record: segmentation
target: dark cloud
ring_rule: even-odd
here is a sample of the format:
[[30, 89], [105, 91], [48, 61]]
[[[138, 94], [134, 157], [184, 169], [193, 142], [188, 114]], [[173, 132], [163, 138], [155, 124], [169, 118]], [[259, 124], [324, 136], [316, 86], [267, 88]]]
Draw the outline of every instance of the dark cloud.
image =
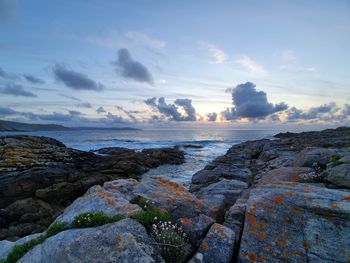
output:
[[88, 77], [87, 75], [68, 69], [61, 65], [57, 64], [53, 69], [54, 74], [56, 79], [57, 80], [63, 83], [68, 87], [75, 90], [88, 90], [101, 91], [105, 88], [104, 87], [101, 83], [96, 82]]
[[207, 119], [208, 121], [212, 121], [215, 122], [217, 120], [218, 114], [214, 112], [212, 113], [208, 113], [207, 115]]
[[0, 0], [0, 22], [6, 22], [11, 20], [15, 18], [18, 12], [18, 5], [16, 0]]
[[344, 116], [344, 110], [346, 110], [346, 104], [341, 115], [335, 113], [339, 110], [339, 109], [335, 103], [331, 102], [332, 103], [322, 105], [317, 107], [313, 107], [308, 110], [309, 111], [304, 111], [295, 107], [290, 108], [286, 111], [288, 120], [290, 121], [305, 120], [311, 120], [316, 119], [329, 120], [337, 118]]
[[123, 48], [125, 49], [120, 49], [118, 52], [118, 58], [116, 62], [112, 63], [117, 66], [120, 72], [123, 77], [135, 80], [135, 81], [144, 82], [148, 83], [152, 85], [153, 83], [153, 79], [152, 75], [146, 66], [137, 61], [133, 60], [128, 49]]
[[[145, 101], [146, 104], [152, 107], [153, 110], [162, 114], [167, 117], [171, 120], [178, 121], [197, 121], [195, 108], [192, 105], [192, 101], [189, 99], [179, 99], [175, 100], [174, 104], [167, 104], [165, 101], [164, 97], [160, 97], [157, 102], [157, 98], [153, 97], [146, 100]], [[182, 115], [182, 114], [177, 106], [183, 107], [182, 108], [186, 115]]]
[[28, 97], [37, 97], [37, 95], [31, 92], [25, 90], [21, 85], [13, 84], [7, 84], [4, 88], [0, 90], [1, 93], [7, 95], [17, 96]]
[[77, 107], [82, 108], [92, 108], [93, 107], [91, 103], [87, 102], [84, 102], [77, 104]]
[[33, 84], [44, 84], [45, 82], [43, 80], [32, 75], [26, 74], [23, 75], [25, 79], [29, 82]]
[[106, 122], [108, 122], [108, 123], [113, 125], [114, 124], [119, 123], [117, 124], [122, 123], [130, 123], [129, 121], [124, 119], [123, 117], [119, 115], [115, 115], [110, 112], [108, 112], [106, 116]]
[[247, 83], [237, 85], [236, 87], [232, 89], [232, 96], [233, 108], [226, 109], [222, 114], [222, 117], [227, 120], [232, 120], [241, 118], [258, 119], [265, 119], [268, 115], [285, 110], [289, 107], [287, 104], [283, 102], [278, 104], [273, 104], [268, 102], [266, 93], [262, 91], [257, 91], [254, 84], [250, 82], [245, 82]]
[[77, 101], [82, 101], [80, 99], [70, 95], [62, 94], [57, 94], [59, 95], [66, 98]]
[[96, 109], [96, 111], [98, 114], [103, 113], [107, 112], [106, 111], [101, 105], [100, 107]]
[[[11, 80], [14, 80], [18, 78], [16, 75], [8, 73], [0, 67], [0, 78]], [[0, 7], [1, 9], [1, 5]], [[1, 0], [0, 1], [1, 3]]]

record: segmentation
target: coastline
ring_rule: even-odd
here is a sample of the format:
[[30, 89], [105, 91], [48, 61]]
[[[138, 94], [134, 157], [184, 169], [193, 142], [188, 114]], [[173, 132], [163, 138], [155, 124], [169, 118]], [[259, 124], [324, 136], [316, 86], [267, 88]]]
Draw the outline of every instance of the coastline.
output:
[[[155, 203], [159, 207], [170, 213], [174, 221], [183, 226], [189, 237], [194, 248], [191, 262], [231, 262], [234, 258], [241, 262], [265, 261], [270, 262], [277, 259], [282, 262], [291, 258], [302, 261], [312, 260], [345, 262], [350, 256], [350, 251], [346, 248], [350, 233], [350, 211], [349, 198], [350, 180], [349, 176], [350, 156], [349, 150], [350, 142], [350, 128], [340, 128], [319, 132], [291, 133], [277, 134], [275, 140], [265, 139], [240, 143], [230, 148], [226, 154], [217, 158], [200, 171], [193, 175], [189, 190], [175, 183], [166, 181], [162, 178], [148, 177], [137, 181], [126, 176], [119, 180], [107, 176], [97, 184], [103, 186], [93, 187], [81, 198], [77, 199], [69, 205], [60, 217], [68, 221], [81, 212], [82, 206], [95, 211], [110, 211], [110, 205], [97, 205], [94, 198], [102, 192], [119, 202], [111, 206], [129, 216], [136, 209], [133, 203], [135, 196], [140, 196]], [[73, 150], [60, 155], [61, 159], [78, 155], [82, 162], [97, 162], [91, 154]], [[323, 167], [321, 172], [315, 174], [314, 163]], [[27, 257], [38, 256], [35, 247]], [[115, 165], [114, 170], [110, 171], [109, 176], [119, 169]], [[57, 147], [63, 147], [59, 143], [50, 141]], [[112, 156], [120, 155], [117, 148]], [[174, 158], [170, 158], [164, 163], [171, 163]], [[11, 177], [21, 174], [14, 172]], [[5, 194], [3, 187], [0, 194]], [[320, 229], [319, 225], [326, 226]]]

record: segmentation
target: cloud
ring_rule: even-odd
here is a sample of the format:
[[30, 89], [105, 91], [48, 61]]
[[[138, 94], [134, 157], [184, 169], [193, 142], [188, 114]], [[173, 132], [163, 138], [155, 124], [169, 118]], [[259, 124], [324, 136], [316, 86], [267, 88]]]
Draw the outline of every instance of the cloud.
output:
[[4, 116], [3, 117], [5, 116], [14, 115], [18, 113], [18, 112], [8, 107], [1, 107], [0, 105], [0, 116]]
[[[144, 100], [147, 105], [151, 106], [154, 111], [159, 113], [169, 118], [169, 120], [178, 121], [195, 121], [197, 120], [195, 108], [192, 105], [192, 101], [189, 99], [179, 99], [175, 100], [174, 104], [167, 104], [165, 101], [164, 97], [159, 97], [158, 102], [156, 97], [155, 97]], [[182, 108], [185, 114], [183, 115], [180, 111], [180, 110], [177, 106], [183, 107]]]
[[336, 113], [340, 110], [334, 102], [330, 102], [332, 103], [322, 105], [317, 107], [313, 107], [308, 110], [309, 111], [304, 111], [295, 107], [290, 108], [286, 112], [288, 121], [309, 120], [317, 119], [322, 120], [330, 120], [338, 118], [344, 118], [345, 115], [346, 117], [346, 104], [341, 115]]
[[98, 114], [103, 113], [107, 112], [106, 111], [101, 105], [100, 107], [96, 109], [96, 111]]
[[18, 12], [18, 4], [16, 0], [0, 0], [0, 22], [6, 22], [11, 20], [15, 18]]
[[44, 84], [45, 82], [43, 80], [32, 75], [26, 74], [23, 75], [25, 79], [29, 82], [33, 84]]
[[57, 80], [63, 83], [68, 87], [75, 90], [88, 90], [101, 91], [105, 88], [104, 87], [101, 83], [96, 82], [88, 77], [87, 75], [71, 70], [66, 68], [62, 65], [56, 64], [53, 69], [53, 72], [55, 76], [56, 80]]
[[278, 56], [281, 57], [282, 60], [289, 62], [295, 62], [299, 60], [298, 56], [296, 54], [293, 50], [284, 50], [282, 51], [277, 53]]
[[[17, 79], [18, 77], [16, 75], [7, 73], [7, 72], [0, 67], [0, 78], [11, 80]], [[1, 9], [1, 5], [0, 7]]]
[[166, 42], [149, 36], [143, 33], [134, 31], [130, 31], [125, 34], [125, 36], [128, 42], [132, 45], [137, 46], [141, 46], [154, 53], [163, 56], [164, 54], [164, 49], [166, 45]]
[[76, 101], [82, 101], [80, 99], [73, 96], [60, 93], [61, 94], [57, 94], [59, 95], [66, 98]]
[[88, 102], [83, 102], [78, 104], [77, 103], [77, 107], [82, 108], [92, 108], [92, 104]]
[[304, 67], [293, 64], [285, 64], [280, 66], [280, 69], [289, 73], [317, 73], [317, 69], [313, 67]]
[[249, 72], [255, 74], [262, 75], [266, 73], [266, 71], [262, 65], [260, 65], [249, 57], [245, 55], [242, 55], [242, 56], [234, 61], [234, 63], [239, 65]]
[[214, 45], [207, 42], [200, 42], [201, 46], [205, 47], [211, 54], [214, 59], [215, 63], [220, 64], [226, 61], [228, 56], [227, 56], [225, 52]]
[[113, 62], [114, 65], [116, 65], [122, 76], [129, 79], [132, 79], [139, 82], [145, 82], [152, 85], [154, 83], [152, 74], [149, 71], [146, 66], [137, 61], [133, 60], [128, 49], [123, 48], [118, 51], [118, 58], [116, 62]]
[[217, 120], [218, 114], [214, 112], [212, 113], [208, 113], [207, 116], [207, 120], [213, 122], [215, 122]]
[[15, 96], [30, 97], [37, 97], [37, 95], [31, 92], [25, 90], [21, 85], [13, 84], [8, 84], [0, 91], [2, 94]]
[[250, 82], [245, 82], [247, 83], [237, 85], [236, 87], [232, 89], [232, 96], [233, 108], [229, 108], [222, 112], [223, 119], [230, 120], [238, 119], [242, 118], [257, 119], [263, 119], [269, 115], [278, 112], [285, 110], [288, 108], [287, 104], [283, 102], [278, 104], [273, 104], [268, 102], [266, 93], [262, 91], [257, 91], [254, 84]]
[[118, 110], [123, 112], [132, 120], [136, 122], [137, 120], [137, 118], [133, 115], [136, 114], [141, 113], [141, 111], [135, 110], [127, 110], [120, 106], [115, 106]]

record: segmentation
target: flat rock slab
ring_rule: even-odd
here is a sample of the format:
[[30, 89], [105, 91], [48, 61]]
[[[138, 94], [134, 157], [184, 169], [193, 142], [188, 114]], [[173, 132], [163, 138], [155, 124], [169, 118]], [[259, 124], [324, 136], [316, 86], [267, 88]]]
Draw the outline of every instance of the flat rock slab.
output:
[[239, 262], [345, 262], [349, 262], [350, 256], [350, 192], [334, 190], [302, 183], [281, 183], [261, 185], [251, 191], [247, 206], [244, 228], [240, 246]]
[[234, 252], [235, 233], [230, 229], [222, 225], [218, 224], [213, 224], [206, 236], [202, 242], [200, 248], [190, 262], [193, 263], [214, 263], [212, 262], [219, 263], [231, 263]]
[[21, 258], [18, 262], [21, 263], [43, 263], [91, 263], [120, 262], [151, 263], [164, 262], [158, 252], [158, 247], [154, 245], [154, 240], [149, 237], [144, 227], [134, 220], [129, 219], [125, 219], [116, 223], [108, 224], [95, 228], [88, 228], [68, 230], [62, 232], [48, 239], [42, 244], [36, 246]]

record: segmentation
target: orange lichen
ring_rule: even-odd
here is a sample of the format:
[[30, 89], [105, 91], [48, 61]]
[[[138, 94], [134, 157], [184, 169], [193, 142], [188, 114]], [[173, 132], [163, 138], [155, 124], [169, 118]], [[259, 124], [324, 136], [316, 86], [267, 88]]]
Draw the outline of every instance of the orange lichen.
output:
[[287, 191], [284, 193], [290, 196], [296, 195], [296, 193], [291, 191]]
[[266, 237], [264, 233], [260, 232], [258, 232], [257, 235], [260, 241], [265, 241], [266, 239]]
[[284, 240], [279, 240], [278, 243], [281, 248], [285, 248], [287, 245], [286, 241]]
[[223, 232], [220, 233], [221, 237], [226, 237], [226, 234]]
[[260, 257], [261, 261], [266, 262], [267, 258], [266, 256], [262, 256]]
[[311, 203], [312, 202], [312, 198], [307, 198], [306, 201], [307, 203]]
[[216, 231], [220, 231], [222, 228], [219, 226], [215, 226], [214, 229]]
[[248, 259], [251, 261], [256, 262], [257, 260], [257, 255], [253, 252], [249, 252], [248, 255]]
[[303, 243], [303, 247], [306, 249], [308, 249], [312, 246], [310, 244], [304, 241]]
[[274, 203], [278, 205], [283, 205], [284, 203], [284, 197], [285, 196], [281, 195], [279, 196], [274, 199]]
[[104, 193], [100, 193], [98, 196], [101, 198], [106, 198], [106, 195]]
[[341, 208], [337, 205], [333, 203], [329, 206], [332, 208], [335, 209], [339, 209]]
[[254, 216], [255, 215], [249, 214], [247, 216], [249, 222], [252, 226], [256, 226], [257, 224], [256, 220]]
[[183, 218], [181, 221], [183, 225], [190, 225], [191, 223], [190, 219], [186, 218]]
[[205, 242], [204, 241], [203, 246], [204, 251], [206, 251], [206, 253], [209, 249], [209, 247], [207, 243]]
[[104, 190], [102, 189], [98, 189], [97, 192], [99, 193], [103, 193]]
[[117, 234], [115, 237], [115, 240], [120, 241], [121, 240], [121, 236]]
[[114, 199], [108, 198], [107, 201], [108, 204], [111, 205], [115, 205], [115, 203], [116, 203]]
[[174, 205], [177, 203], [176, 199], [174, 198], [171, 199], [171, 204]]
[[299, 208], [292, 208], [290, 209], [291, 213], [292, 213], [296, 215], [300, 215], [304, 212]]
[[350, 196], [347, 196], [342, 199], [340, 200], [342, 201], [346, 201], [350, 202]]
[[113, 197], [113, 194], [111, 193], [107, 193], [106, 196], [109, 197]]
[[100, 204], [100, 200], [96, 200], [96, 204]]

